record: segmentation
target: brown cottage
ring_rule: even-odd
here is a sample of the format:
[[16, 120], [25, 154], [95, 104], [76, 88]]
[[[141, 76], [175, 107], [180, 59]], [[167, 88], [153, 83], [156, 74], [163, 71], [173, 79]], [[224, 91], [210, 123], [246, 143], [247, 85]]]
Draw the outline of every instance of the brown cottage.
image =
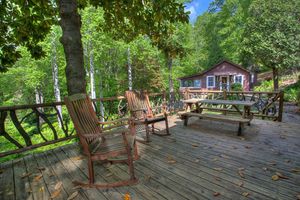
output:
[[241, 66], [225, 60], [219, 63], [207, 70], [200, 73], [188, 76], [178, 78], [180, 81], [180, 89], [190, 88], [191, 89], [215, 90], [229, 90], [232, 83], [241, 83], [244, 91], [249, 91], [252, 87], [255, 80], [255, 75], [248, 70]]

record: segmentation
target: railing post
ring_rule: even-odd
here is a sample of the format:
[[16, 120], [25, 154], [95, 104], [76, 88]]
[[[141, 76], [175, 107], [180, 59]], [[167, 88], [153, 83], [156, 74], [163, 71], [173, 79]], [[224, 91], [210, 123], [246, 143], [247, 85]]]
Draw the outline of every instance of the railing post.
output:
[[[227, 100], [227, 91], [225, 90], [223, 90], [223, 99], [226, 100]], [[224, 110], [223, 114], [225, 115], [228, 113]], [[223, 105], [223, 109], [226, 109], [226, 105]]]
[[278, 117], [277, 121], [282, 122], [283, 107], [284, 92], [281, 90], [279, 96], [279, 108]]

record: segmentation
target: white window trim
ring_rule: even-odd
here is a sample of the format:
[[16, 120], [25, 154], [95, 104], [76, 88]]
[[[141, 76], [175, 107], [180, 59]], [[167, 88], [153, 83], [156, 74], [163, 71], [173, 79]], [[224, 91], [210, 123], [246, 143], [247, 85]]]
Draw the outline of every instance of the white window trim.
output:
[[235, 75], [234, 78], [234, 83], [236, 83], [236, 76], [241, 76], [242, 77], [241, 80], [241, 84], [243, 87], [244, 79], [244, 75], [238, 74], [239, 75]]
[[[214, 88], [215, 86], [215, 76], [207, 76], [206, 79], [206, 88]], [[213, 77], [213, 86], [209, 86], [208, 83], [208, 79], [211, 77]]]

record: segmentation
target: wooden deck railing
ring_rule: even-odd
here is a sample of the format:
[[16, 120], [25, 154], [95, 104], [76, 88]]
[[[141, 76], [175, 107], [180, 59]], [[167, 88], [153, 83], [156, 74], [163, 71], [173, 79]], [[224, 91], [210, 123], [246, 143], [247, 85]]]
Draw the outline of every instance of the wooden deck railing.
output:
[[[0, 107], [0, 150], [1, 148], [0, 157], [21, 153], [25, 151], [75, 138], [75, 132], [66, 108], [63, 101], [62, 102], [50, 103], [30, 105], [24, 105]], [[234, 99], [256, 101], [253, 115], [264, 118], [270, 118], [276, 121], [282, 121], [283, 97], [283, 92], [234, 92], [186, 90], [176, 95], [176, 101], [168, 105], [169, 111], [175, 112], [183, 107], [181, 100], [185, 98], [190, 98], [227, 99]], [[127, 103], [124, 96], [100, 98], [92, 100], [99, 120], [105, 121], [117, 119], [129, 115], [127, 109]], [[166, 97], [165, 93], [154, 93], [149, 95], [151, 104], [153, 108], [160, 108]]]
[[[25, 151], [35, 149], [44, 146], [68, 140], [75, 138], [75, 132], [64, 102], [57, 102], [55, 103], [50, 103], [30, 105], [23, 105], [0, 107], [0, 150], [1, 148], [0, 157], [1, 158], [9, 155], [21, 153]], [[119, 97], [98, 98], [92, 100], [99, 120], [105, 121], [117, 119], [128, 115], [125, 96], [117, 96]], [[162, 103], [165, 97], [165, 93], [154, 93], [149, 94], [150, 100], [154, 108]]]
[[226, 91], [194, 90], [187, 89], [180, 92], [182, 98], [185, 99], [191, 98], [214, 99], [222, 99], [226, 100], [226, 99], [246, 101], [254, 101], [256, 102], [251, 109], [253, 115], [257, 117], [261, 117], [261, 119], [270, 119], [281, 122], [282, 121], [283, 105], [283, 99], [284, 95], [283, 91], [267, 92], [242, 91]]

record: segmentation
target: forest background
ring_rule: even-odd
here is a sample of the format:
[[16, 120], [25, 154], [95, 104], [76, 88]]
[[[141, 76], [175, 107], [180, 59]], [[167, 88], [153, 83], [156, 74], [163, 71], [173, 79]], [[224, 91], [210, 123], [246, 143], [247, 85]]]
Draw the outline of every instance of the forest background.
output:
[[[165, 40], [165, 46], [155, 46], [149, 37], [141, 35], [129, 42], [117, 39], [114, 34], [101, 29], [105, 23], [101, 7], [97, 8], [91, 6], [79, 11], [82, 18], [82, 25], [81, 29], [84, 53], [84, 63], [87, 80], [87, 90], [92, 98], [123, 95], [128, 88], [137, 89], [143, 89], [153, 92], [159, 92], [164, 90], [171, 91], [177, 90], [179, 86], [178, 77], [195, 73], [202, 71], [225, 59], [240, 64], [248, 69], [262, 72], [272, 70], [276, 74], [287, 74], [298, 69], [300, 65], [299, 50], [300, 42], [299, 29], [299, 1], [293, 0], [288, 1], [276, 0], [271, 1], [255, 0], [215, 0], [210, 5], [207, 11], [198, 17], [194, 24], [175, 23], [170, 25], [171, 33]], [[33, 59], [25, 47], [19, 47], [22, 57], [6, 72], [0, 75], [0, 106], [41, 103], [46, 102], [61, 101], [62, 97], [67, 95], [65, 71], [65, 58], [62, 45], [59, 40], [62, 32], [60, 26], [52, 26], [51, 32], [41, 44], [46, 52], [46, 56], [38, 60]], [[132, 75], [133, 80], [129, 81], [128, 74]]]

